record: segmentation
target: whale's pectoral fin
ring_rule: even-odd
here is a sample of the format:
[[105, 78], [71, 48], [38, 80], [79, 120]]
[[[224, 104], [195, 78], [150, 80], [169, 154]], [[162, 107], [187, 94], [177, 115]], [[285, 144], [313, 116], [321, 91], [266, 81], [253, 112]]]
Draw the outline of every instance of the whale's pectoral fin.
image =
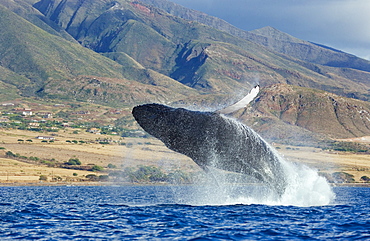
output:
[[245, 107], [257, 97], [260, 88], [259, 85], [256, 85], [245, 97], [233, 104], [229, 106], [217, 111], [217, 113], [223, 114], [227, 115], [232, 113], [240, 109]]

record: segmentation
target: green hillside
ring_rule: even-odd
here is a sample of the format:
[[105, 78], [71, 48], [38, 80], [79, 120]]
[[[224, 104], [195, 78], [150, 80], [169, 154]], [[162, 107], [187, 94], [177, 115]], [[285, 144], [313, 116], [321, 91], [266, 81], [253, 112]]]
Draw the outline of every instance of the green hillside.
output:
[[[0, 77], [6, 86], [13, 86], [14, 91], [2, 92], [2, 99], [6, 99], [17, 93], [26, 96], [34, 95], [53, 98], [72, 99], [83, 101], [89, 100], [98, 103], [103, 103], [109, 105], [124, 102], [128, 104], [132, 103], [133, 97], [128, 100], [115, 99], [127, 95], [128, 89], [121, 89], [122, 95], [110, 94], [118, 90], [108, 86], [104, 90], [104, 98], [79, 94], [84, 85], [76, 81], [85, 76], [93, 76], [111, 79], [120, 79], [124, 84], [117, 82], [123, 86], [127, 85], [134, 86], [140, 84], [136, 82], [129, 84], [130, 80], [139, 80], [144, 83], [150, 83], [149, 87], [142, 84], [141, 88], [148, 92], [144, 99], [137, 98], [134, 103], [139, 103], [145, 100], [159, 101], [159, 99], [170, 100], [183, 96], [175, 96], [180, 91], [190, 95], [197, 94], [192, 90], [188, 90], [178, 82], [165, 77], [163, 82], [175, 82], [171, 84], [166, 83], [167, 89], [156, 87], [152, 84], [161, 85], [159, 79], [162, 78], [160, 74], [142, 67], [134, 60], [125, 53], [119, 58], [123, 65], [101, 55], [78, 44], [49, 33], [39, 28], [0, 5], [0, 25], [2, 32], [0, 39], [0, 55], [2, 71]], [[155, 95], [156, 92], [163, 92], [168, 94], [164, 99]]]
[[49, 33], [66, 39], [72, 42], [77, 42], [73, 37], [68, 34], [65, 30], [56, 24], [49, 20], [35, 8], [32, 6], [39, 0], [23, 0], [19, 1], [9, 0], [2, 0], [0, 4], [7, 8], [9, 10], [33, 24], [38, 27]]
[[70, 78], [74, 76], [88, 74], [109, 77], [122, 77], [122, 67], [114, 62], [92, 51], [46, 32], [4, 8], [0, 4], [0, 27], [2, 31], [0, 38], [1, 66], [26, 77], [31, 80], [31, 84], [30, 88], [41, 88], [48, 80]]

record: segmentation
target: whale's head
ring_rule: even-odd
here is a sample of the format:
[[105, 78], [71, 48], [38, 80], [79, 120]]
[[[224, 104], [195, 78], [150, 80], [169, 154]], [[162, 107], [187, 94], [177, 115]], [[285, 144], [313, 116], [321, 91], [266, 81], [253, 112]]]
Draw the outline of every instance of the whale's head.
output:
[[187, 155], [189, 150], [194, 150], [194, 146], [200, 146], [206, 136], [204, 132], [209, 131], [210, 127], [209, 123], [213, 121], [215, 117], [217, 118], [218, 114], [211, 112], [204, 112], [192, 111], [181, 108], [174, 108], [159, 104], [146, 104], [144, 105], [140, 105], [133, 108], [132, 113], [135, 119], [142, 128], [147, 132], [160, 140], [171, 149]]
[[145, 131], [154, 136], [158, 138], [164, 134], [169, 128], [170, 119], [174, 119], [175, 114], [173, 113], [176, 109], [166, 106], [158, 104], [146, 104], [144, 105], [140, 105], [133, 108], [132, 113], [135, 119], [138, 123]]

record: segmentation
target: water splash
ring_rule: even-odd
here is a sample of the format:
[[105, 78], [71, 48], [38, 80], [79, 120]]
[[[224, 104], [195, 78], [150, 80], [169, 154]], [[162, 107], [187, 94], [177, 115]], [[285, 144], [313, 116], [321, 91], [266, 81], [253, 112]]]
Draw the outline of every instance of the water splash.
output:
[[280, 162], [283, 169], [281, 180], [285, 180], [286, 184], [285, 190], [281, 197], [276, 196], [272, 191], [256, 191], [245, 197], [240, 197], [239, 200], [234, 200], [230, 199], [227, 201], [231, 202], [240, 201], [252, 204], [282, 205], [305, 206], [319, 206], [331, 204], [335, 198], [335, 194], [326, 179], [318, 174], [317, 170], [311, 168], [305, 165], [297, 163], [293, 163], [286, 160], [270, 145], [261, 137], [256, 133], [254, 134], [267, 144], [269, 148]]
[[281, 197], [277, 197], [275, 193], [267, 186], [260, 183], [252, 184], [246, 184], [228, 183], [225, 179], [225, 174], [220, 171], [212, 173], [219, 180], [218, 184], [205, 186], [193, 187], [194, 195], [192, 200], [187, 204], [216, 205], [254, 204], [293, 206], [300, 206], [304, 207], [311, 206], [321, 206], [330, 204], [335, 200], [335, 195], [331, 187], [325, 178], [318, 175], [317, 171], [304, 165], [288, 162], [282, 159], [282, 163], [284, 168], [287, 182], [287, 186], [285, 191]]
[[[248, 205], [252, 204], [271, 205], [294, 206], [306, 207], [311, 206], [320, 206], [332, 204], [335, 198], [335, 195], [331, 187], [325, 178], [318, 175], [317, 171], [304, 165], [292, 163], [282, 160], [286, 176], [287, 184], [287, 188], [281, 197], [278, 197], [268, 186], [261, 183], [230, 183], [227, 177], [229, 173], [219, 170], [212, 170], [212, 177], [209, 177], [208, 181], [204, 181], [201, 185], [188, 186], [184, 192], [183, 187], [173, 187], [173, 191], [177, 193], [177, 202], [192, 205], [234, 205], [241, 204]], [[213, 182], [214, 178], [218, 179], [217, 183]]]
[[319, 176], [317, 170], [312, 169], [304, 165], [292, 163], [282, 160], [282, 163], [284, 167], [286, 176], [288, 183], [286, 190], [281, 199], [280, 202], [283, 205], [308, 206], [318, 206], [331, 204], [335, 200], [335, 195], [331, 187], [325, 178], [321, 176]]
[[[335, 198], [335, 194], [326, 179], [318, 174], [317, 170], [311, 168], [305, 165], [297, 163], [293, 163], [286, 160], [271, 146], [266, 142], [270, 149], [279, 161], [283, 170], [281, 180], [285, 180], [286, 186], [284, 193], [280, 196], [275, 193], [270, 187], [262, 183], [258, 183], [256, 179], [250, 177], [246, 179], [250, 184], [245, 183], [246, 176], [241, 174], [231, 182], [228, 173], [218, 169], [212, 169], [208, 178], [201, 186], [193, 186], [191, 194], [186, 194], [182, 194], [182, 199], [186, 204], [197, 205], [224, 205], [247, 204], [277, 205], [290, 206], [300, 206], [304, 207], [311, 206], [321, 206], [331, 204]], [[183, 196], [187, 195], [187, 199]]]

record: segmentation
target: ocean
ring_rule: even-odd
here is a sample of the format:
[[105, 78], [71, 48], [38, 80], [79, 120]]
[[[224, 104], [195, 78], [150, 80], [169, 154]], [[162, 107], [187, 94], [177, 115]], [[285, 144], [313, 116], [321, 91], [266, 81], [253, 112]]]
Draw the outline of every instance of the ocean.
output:
[[229, 188], [225, 186], [222, 190], [204, 185], [165, 186], [74, 186], [0, 187], [0, 240], [12, 240], [16, 239], [29, 240], [370, 240], [370, 188], [362, 187], [332, 187], [334, 195], [329, 204], [322, 205], [320, 200], [314, 205], [315, 194], [308, 206], [298, 200], [297, 205], [270, 201], [268, 195], [261, 186], [235, 185]]

